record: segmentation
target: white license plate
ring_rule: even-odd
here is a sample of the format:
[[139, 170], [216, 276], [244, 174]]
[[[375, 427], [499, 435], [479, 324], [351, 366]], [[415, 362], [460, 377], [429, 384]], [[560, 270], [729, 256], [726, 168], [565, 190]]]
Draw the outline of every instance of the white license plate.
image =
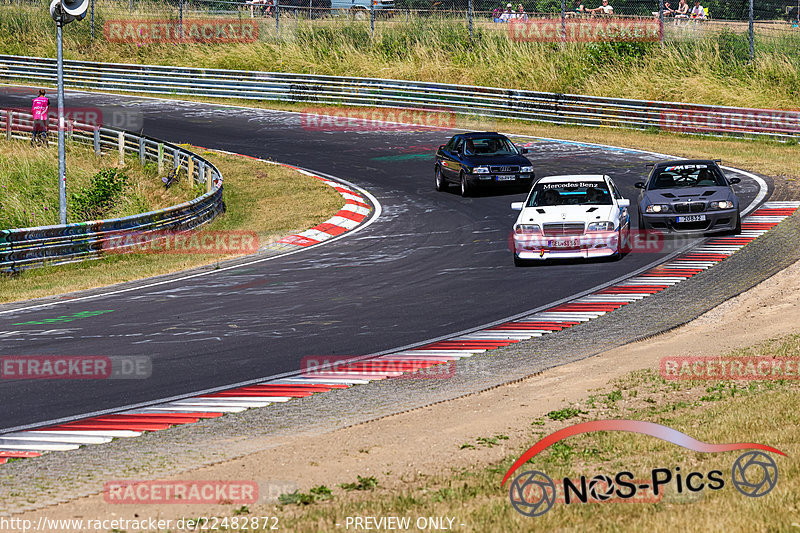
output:
[[677, 223], [690, 222], [695, 222], [706, 221], [706, 215], [699, 215], [677, 216]]
[[575, 248], [580, 246], [580, 241], [575, 239], [571, 240], [548, 240], [548, 247], [555, 248]]
[[496, 181], [512, 181], [516, 179], [516, 175], [498, 175], [496, 179], [498, 180]]

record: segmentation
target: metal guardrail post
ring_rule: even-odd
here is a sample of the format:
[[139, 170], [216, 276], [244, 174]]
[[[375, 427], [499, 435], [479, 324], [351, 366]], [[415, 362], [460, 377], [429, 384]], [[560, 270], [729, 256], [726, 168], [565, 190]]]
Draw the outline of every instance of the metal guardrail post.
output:
[[118, 142], [119, 158], [119, 162], [120, 166], [124, 166], [125, 163], [124, 156], [125, 141], [124, 132], [120, 131], [118, 134]]
[[754, 59], [754, 7], [753, 0], [749, 0], [749, 21], [748, 25], [749, 45], [749, 59], [751, 63]]
[[375, 5], [377, 1], [378, 0], [371, 0], [370, 5], [370, 35], [374, 37], [375, 23]]
[[173, 169], [177, 169], [179, 168], [180, 158], [179, 151], [176, 147], [175, 149], [174, 147], [172, 156], [173, 162]]
[[140, 137], [139, 140], [139, 152], [140, 162], [141, 166], [144, 166], [146, 162], [145, 139]]
[[198, 178], [197, 183], [203, 183], [203, 180], [205, 176], [205, 162], [201, 160], [198, 164]]
[[97, 156], [101, 155], [100, 136], [100, 131], [98, 127], [95, 127], [93, 133], [93, 141], [94, 151]]
[[6, 131], [6, 139], [11, 141], [12, 135], [12, 131], [13, 113], [10, 109], [5, 111], [6, 117], [5, 129]]
[[469, 37], [471, 41], [474, 35], [473, 34], [473, 0], [468, 0], [468, 21]]
[[163, 163], [164, 151], [164, 147], [163, 143], [159, 143], [158, 145], [157, 166], [157, 171], [160, 175], [163, 171]]

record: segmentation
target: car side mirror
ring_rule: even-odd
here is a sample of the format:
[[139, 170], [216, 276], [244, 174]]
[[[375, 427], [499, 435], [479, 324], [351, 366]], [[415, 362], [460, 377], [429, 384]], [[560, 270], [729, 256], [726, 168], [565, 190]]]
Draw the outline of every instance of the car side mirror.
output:
[[438, 151], [443, 151], [445, 147], [445, 145], [440, 145], [438, 149], [440, 150]]
[[618, 200], [618, 206], [621, 208], [626, 208], [630, 206], [630, 200], [628, 199], [623, 198]]
[[728, 179], [728, 180], [730, 184], [735, 184], [740, 183], [741, 179], [736, 177], [735, 177]]
[[521, 211], [523, 208], [524, 202], [512, 202], [511, 205], [511, 209], [517, 211]]
[[638, 182], [634, 183], [634, 185], [635, 188], [644, 189], [645, 187], [645, 183], [643, 182]]

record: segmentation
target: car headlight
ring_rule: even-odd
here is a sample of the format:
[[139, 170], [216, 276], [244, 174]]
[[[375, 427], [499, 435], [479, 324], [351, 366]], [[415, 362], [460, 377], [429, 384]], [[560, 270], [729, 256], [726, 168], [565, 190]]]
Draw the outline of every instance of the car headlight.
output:
[[540, 234], [540, 226], [535, 224], [519, 224], [515, 226], [514, 230], [516, 234]]
[[605, 221], [601, 222], [592, 222], [588, 224], [587, 228], [587, 232], [600, 231], [613, 231], [614, 227], [614, 223], [609, 221]]
[[668, 204], [655, 204], [646, 206], [645, 213], [662, 213], [667, 212], [671, 209]]
[[478, 174], [487, 174], [490, 172], [488, 167], [482, 166], [478, 166], [480, 167], [474, 167], [473, 169], [473, 173]]
[[523, 166], [520, 168], [520, 172], [523, 173], [531, 173], [534, 171], [533, 166]]
[[710, 209], [729, 209], [734, 207], [734, 203], [731, 201], [712, 201], [709, 205]]

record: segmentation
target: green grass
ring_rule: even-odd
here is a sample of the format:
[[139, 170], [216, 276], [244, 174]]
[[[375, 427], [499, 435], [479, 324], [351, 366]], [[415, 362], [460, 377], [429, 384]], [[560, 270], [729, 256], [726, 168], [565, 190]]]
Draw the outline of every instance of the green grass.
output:
[[[128, 160], [125, 167], [119, 168], [117, 155], [113, 154], [98, 156], [84, 146], [67, 144], [67, 174], [68, 222], [80, 222], [88, 219], [122, 217], [174, 205], [194, 198], [198, 192], [187, 185], [185, 180], [166, 191], [154, 168], [143, 168], [132, 159]], [[58, 163], [56, 147], [31, 148], [27, 141], [0, 140], [0, 229], [20, 228], [58, 224]], [[96, 208], [87, 208], [93, 202], [78, 200], [95, 198], [89, 193], [96, 192], [92, 184], [93, 177], [99, 172], [114, 173], [117, 169], [127, 176], [127, 183], [114, 197], [114, 201]]]
[[[794, 108], [800, 88], [800, 32], [788, 30], [771, 34], [759, 33], [756, 40], [756, 61], [749, 63], [746, 35], [727, 30], [698, 34], [667, 26], [668, 40], [664, 49], [657, 43], [549, 43], [515, 42], [499, 26], [478, 20], [474, 40], [470, 40], [462, 19], [402, 17], [379, 21], [371, 38], [368, 24], [341, 17], [311, 21], [286, 19], [280, 37], [276, 39], [273, 20], [261, 19], [260, 37], [256, 43], [222, 44], [135, 44], [106, 42], [101, 29], [107, 20], [129, 18], [174, 18], [178, 15], [157, 2], [138, 2], [132, 14], [121, 3], [98, 2], [95, 18], [97, 40], [90, 40], [88, 19], [65, 28], [65, 56], [72, 59], [180, 65], [198, 67], [295, 72], [349, 76], [370, 76], [508, 87], [545, 91], [761, 107]], [[0, 5], [0, 53], [55, 57], [54, 27], [43, 6]]]

